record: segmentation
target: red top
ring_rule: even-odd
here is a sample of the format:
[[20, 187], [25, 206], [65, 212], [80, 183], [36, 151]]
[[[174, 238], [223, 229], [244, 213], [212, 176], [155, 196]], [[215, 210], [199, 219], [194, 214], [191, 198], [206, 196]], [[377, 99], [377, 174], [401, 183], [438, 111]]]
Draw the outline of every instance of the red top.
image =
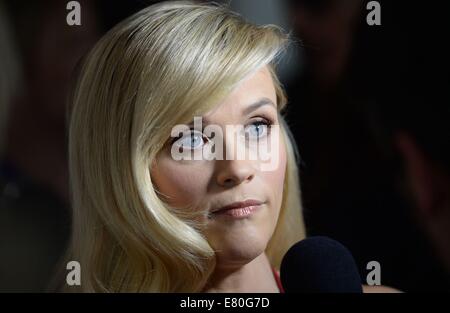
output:
[[280, 275], [279, 275], [278, 271], [274, 268], [272, 267], [273, 274], [275, 278], [277, 284], [280, 291], [280, 293], [285, 293], [285, 292], [281, 283]]

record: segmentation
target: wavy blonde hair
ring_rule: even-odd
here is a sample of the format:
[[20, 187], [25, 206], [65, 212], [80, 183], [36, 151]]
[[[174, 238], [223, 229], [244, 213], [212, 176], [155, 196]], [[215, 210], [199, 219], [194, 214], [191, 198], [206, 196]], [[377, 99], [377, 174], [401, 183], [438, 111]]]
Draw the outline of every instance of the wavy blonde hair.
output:
[[[70, 118], [69, 151], [73, 209], [73, 231], [69, 259], [79, 261], [82, 268], [81, 288], [75, 290], [94, 292], [200, 292], [215, 268], [215, 253], [203, 235], [188, 221], [175, 214], [159, 197], [151, 179], [150, 168], [156, 156], [169, 138], [172, 126], [191, 122], [192, 117], [209, 111], [230, 93], [233, 88], [248, 75], [265, 65], [269, 65], [275, 85], [279, 112], [286, 106], [286, 97], [274, 72], [273, 64], [287, 43], [288, 36], [275, 26], [254, 26], [223, 6], [186, 1], [175, 1], [152, 5], [130, 17], [108, 32], [96, 45], [85, 60], [73, 94]], [[266, 251], [273, 266], [278, 268], [283, 255], [292, 244], [304, 237], [297, 164], [298, 153], [285, 121], [280, 115], [282, 133], [285, 139], [288, 157], [283, 198], [278, 223]]]

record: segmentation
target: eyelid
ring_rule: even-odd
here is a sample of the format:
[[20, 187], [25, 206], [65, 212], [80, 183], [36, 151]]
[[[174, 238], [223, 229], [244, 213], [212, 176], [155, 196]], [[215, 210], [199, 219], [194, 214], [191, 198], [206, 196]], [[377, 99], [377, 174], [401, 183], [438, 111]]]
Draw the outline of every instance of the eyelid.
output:
[[260, 115], [262, 116], [257, 116], [253, 117], [256, 119], [252, 119], [248, 125], [246, 126], [253, 124], [251, 123], [260, 122], [266, 122], [270, 125], [274, 125], [276, 123], [275, 120], [268, 116]]
[[177, 141], [183, 138], [193, 134], [198, 134], [204, 141], [205, 137], [209, 143], [210, 139], [206, 136], [205, 136], [203, 132], [196, 129], [192, 127], [191, 126], [190, 131], [188, 134], [185, 134], [185, 132], [182, 132], [179, 136], [172, 138], [171, 142], [170, 140], [171, 145], [175, 144]]
[[186, 131], [180, 132], [181, 133], [177, 136], [175, 137], [171, 137], [174, 139], [172, 140], [176, 140], [192, 134], [193, 133], [198, 133], [203, 134], [202, 132], [192, 127], [188, 130], [190, 131]]

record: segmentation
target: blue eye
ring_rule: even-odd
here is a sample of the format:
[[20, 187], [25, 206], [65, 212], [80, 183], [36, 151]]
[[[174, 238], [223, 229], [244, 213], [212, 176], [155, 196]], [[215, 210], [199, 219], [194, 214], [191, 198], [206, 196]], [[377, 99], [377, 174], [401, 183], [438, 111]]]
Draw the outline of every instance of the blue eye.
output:
[[191, 133], [186, 136], [180, 138], [175, 140], [174, 143], [175, 144], [183, 148], [193, 150], [201, 148], [201, 147], [204, 143], [204, 137], [202, 133], [191, 129]]
[[261, 120], [262, 121], [257, 121], [249, 125], [248, 130], [246, 130], [250, 138], [261, 138], [265, 136], [269, 133], [271, 125], [272, 125], [270, 122]]

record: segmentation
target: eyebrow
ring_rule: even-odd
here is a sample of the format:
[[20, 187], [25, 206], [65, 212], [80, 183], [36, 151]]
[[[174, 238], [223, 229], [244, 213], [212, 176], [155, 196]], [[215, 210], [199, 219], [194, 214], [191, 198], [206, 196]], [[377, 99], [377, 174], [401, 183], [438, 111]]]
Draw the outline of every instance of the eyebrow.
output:
[[[268, 105], [273, 106], [276, 110], [276, 107], [272, 100], [271, 100], [268, 98], [264, 97], [246, 107], [242, 112], [245, 115], [247, 115], [253, 111], [254, 111], [260, 107]], [[210, 124], [210, 123], [207, 118], [203, 117], [202, 118], [202, 124], [206, 125]], [[192, 122], [188, 124], [188, 126], [192, 126], [194, 125], [194, 121], [192, 121]]]
[[245, 109], [243, 111], [244, 115], [245, 113], [246, 115], [262, 106], [269, 105], [274, 106], [272, 107], [276, 108], [275, 104], [268, 98], [264, 98], [266, 97], [262, 98], [256, 102], [250, 105]]

